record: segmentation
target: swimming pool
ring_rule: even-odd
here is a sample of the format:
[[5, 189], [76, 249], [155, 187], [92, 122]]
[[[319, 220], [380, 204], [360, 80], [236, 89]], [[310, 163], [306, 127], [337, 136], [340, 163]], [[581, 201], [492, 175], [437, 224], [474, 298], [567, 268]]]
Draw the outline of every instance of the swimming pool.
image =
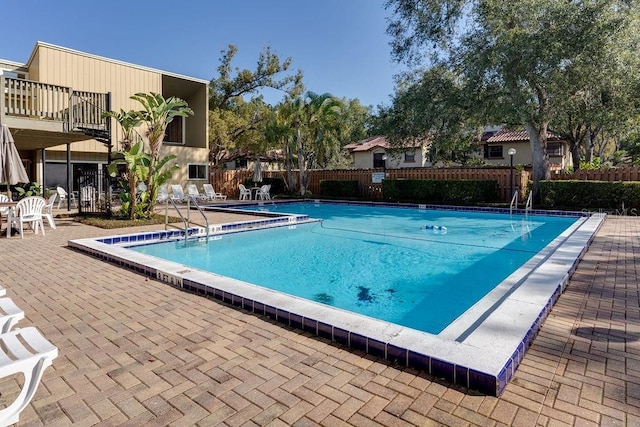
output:
[[[69, 246], [181, 288], [199, 293], [335, 342], [405, 366], [415, 367], [439, 378], [492, 395], [499, 395], [511, 377], [554, 303], [564, 289], [569, 278], [603, 220], [603, 215], [586, 216], [570, 213], [562, 215], [575, 218], [573, 224], [436, 335], [325, 304], [275, 291], [240, 280], [132, 251], [130, 246], [173, 240], [185, 241], [184, 230], [166, 230], [70, 241]], [[239, 221], [212, 227], [211, 232], [223, 242], [232, 234], [263, 227], [282, 227], [284, 232], [301, 230], [309, 220], [307, 215], [275, 215], [271, 213], [259, 213], [255, 221]], [[498, 214], [505, 211], [480, 208], [462, 208], [450, 207], [446, 210]], [[435, 210], [430, 206], [404, 205], [400, 208], [418, 212]], [[206, 235], [202, 229], [192, 228], [187, 234], [195, 240]], [[437, 304], [426, 301], [422, 308], [426, 310], [436, 310]], [[417, 233], [432, 233], [429, 237], [435, 237], [435, 231], [424, 229]], [[247, 266], [253, 266], [252, 259], [243, 256]], [[456, 234], [453, 226], [443, 237]], [[533, 211], [531, 217], [546, 213]], [[379, 209], [381, 204], [371, 204]]]
[[249, 233], [235, 233], [216, 240], [186, 244], [180, 241], [134, 246], [132, 250], [325, 304], [430, 333], [437, 334], [577, 221], [578, 217], [540, 216], [514, 217], [499, 213], [403, 209], [381, 206], [301, 203], [297, 204], [261, 206], [261, 211], [306, 215], [323, 221], [298, 226], [293, 230], [286, 227], [259, 230]]

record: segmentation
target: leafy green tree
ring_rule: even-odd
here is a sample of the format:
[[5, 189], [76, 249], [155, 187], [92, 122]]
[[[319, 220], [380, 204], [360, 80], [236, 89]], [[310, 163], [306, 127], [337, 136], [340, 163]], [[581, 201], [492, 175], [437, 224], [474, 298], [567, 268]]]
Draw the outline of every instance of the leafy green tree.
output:
[[[238, 151], [247, 152], [261, 149], [255, 145], [264, 142], [265, 125], [272, 113], [260, 96], [255, 96], [260, 89], [269, 88], [283, 91], [283, 95], [303, 77], [300, 71], [293, 75], [279, 76], [289, 71], [292, 61], [290, 57], [282, 61], [268, 46], [260, 53], [255, 70], [233, 68], [232, 63], [238, 50], [236, 46], [230, 45], [223, 51], [217, 71], [219, 76], [211, 80], [209, 101], [210, 113], [209, 131], [210, 139], [210, 159], [216, 166], [224, 151], [231, 152]], [[249, 102], [243, 99], [248, 96], [252, 96]]]
[[459, 84], [452, 73], [442, 67], [434, 67], [428, 70], [408, 73], [398, 78], [397, 90], [390, 107], [381, 111], [383, 119], [379, 125], [381, 129], [380, 133], [386, 135], [390, 146], [390, 152], [402, 150], [406, 141], [421, 141], [429, 145], [429, 153], [432, 160], [446, 163], [453, 161], [465, 164], [469, 162], [477, 150], [476, 140], [481, 131], [481, 126], [468, 109], [469, 95], [465, 92], [466, 88]]
[[272, 115], [271, 108], [259, 98], [246, 102], [239, 96], [229, 109], [216, 109], [209, 112], [209, 140], [210, 160], [215, 168], [218, 165], [225, 152], [231, 153], [238, 152], [262, 152], [266, 149], [264, 135], [266, 123]]
[[292, 118], [292, 124], [295, 131], [295, 137], [299, 178], [299, 188], [301, 197], [306, 195], [308, 180], [308, 174], [311, 167], [317, 164], [318, 153], [324, 157], [323, 151], [334, 139], [332, 134], [337, 128], [336, 117], [341, 107], [340, 100], [327, 93], [320, 95], [310, 91], [301, 96], [291, 100], [289, 106]]
[[265, 139], [270, 146], [280, 148], [283, 154], [287, 179], [285, 181], [290, 193], [296, 188], [296, 179], [293, 172], [293, 168], [295, 145], [295, 130], [293, 125], [295, 117], [294, 109], [290, 99], [288, 99], [274, 107], [274, 111], [266, 125], [265, 130]]
[[[386, 5], [394, 14], [387, 31], [392, 37], [393, 56], [414, 66], [426, 59], [429, 67], [441, 66], [450, 71], [465, 89], [469, 102], [469, 115], [482, 118], [485, 123], [501, 123], [524, 126], [529, 134], [533, 157], [533, 190], [537, 196], [539, 180], [550, 178], [550, 168], [547, 152], [547, 133], [550, 121], [556, 111], [556, 101], [566, 98], [584, 89], [584, 81], [567, 78], [575, 67], [586, 67], [582, 72], [595, 72], [605, 80], [614, 78], [600, 62], [618, 41], [626, 36], [634, 39], [637, 47], [638, 3], [622, 0], [562, 1], [552, 0], [387, 0]], [[636, 48], [615, 59], [627, 63], [638, 53]]]

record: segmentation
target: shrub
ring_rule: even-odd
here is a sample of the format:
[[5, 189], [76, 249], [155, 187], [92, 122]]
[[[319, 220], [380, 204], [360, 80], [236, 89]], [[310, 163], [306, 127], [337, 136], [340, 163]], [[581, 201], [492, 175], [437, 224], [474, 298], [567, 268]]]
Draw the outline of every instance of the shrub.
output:
[[640, 182], [620, 182], [565, 180], [540, 181], [540, 191], [541, 201], [544, 206], [550, 208], [583, 209], [620, 209], [624, 203], [625, 208], [640, 208]]
[[385, 200], [399, 201], [422, 202], [450, 203], [455, 204], [472, 204], [494, 202], [498, 200], [498, 185], [496, 180], [424, 180], [384, 179], [382, 185]]
[[343, 198], [355, 198], [358, 194], [358, 181], [354, 180], [320, 180], [320, 192], [323, 197]]

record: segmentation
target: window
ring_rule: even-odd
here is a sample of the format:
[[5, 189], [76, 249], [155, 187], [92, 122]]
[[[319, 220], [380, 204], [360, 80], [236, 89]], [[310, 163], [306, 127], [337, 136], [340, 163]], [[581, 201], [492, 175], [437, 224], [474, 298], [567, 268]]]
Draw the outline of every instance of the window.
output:
[[485, 145], [484, 156], [484, 158], [489, 159], [499, 159], [503, 158], [503, 146], [491, 145]]
[[404, 158], [405, 157], [404, 161], [407, 163], [412, 163], [416, 161], [415, 158], [415, 152], [405, 152]]
[[563, 144], [558, 142], [554, 142], [552, 143], [548, 143], [547, 146], [547, 154], [550, 156], [556, 156], [560, 157], [563, 156]]
[[376, 168], [382, 168], [386, 167], [386, 159], [382, 158], [385, 157], [385, 153], [374, 153], [373, 156], [373, 167]]
[[236, 159], [236, 169], [245, 169], [249, 166], [248, 165], [246, 157], [245, 159]]
[[188, 164], [188, 180], [207, 180], [207, 164]]
[[175, 117], [167, 126], [165, 133], [164, 143], [172, 144], [184, 144], [184, 117]]

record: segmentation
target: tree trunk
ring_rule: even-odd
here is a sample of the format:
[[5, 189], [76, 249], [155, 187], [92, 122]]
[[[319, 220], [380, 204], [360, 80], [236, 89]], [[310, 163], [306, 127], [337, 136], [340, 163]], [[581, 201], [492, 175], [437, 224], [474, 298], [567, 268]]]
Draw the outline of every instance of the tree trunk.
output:
[[307, 184], [307, 175], [305, 158], [304, 151], [304, 146], [301, 134], [300, 128], [298, 126], [297, 131], [297, 142], [298, 162], [300, 181], [299, 179], [300, 189], [300, 194], [303, 198], [306, 194]]
[[585, 163], [590, 163], [593, 161], [594, 147], [594, 141], [595, 139], [592, 134], [591, 128], [589, 127], [586, 131], [585, 141], [586, 147]]
[[129, 219], [132, 220], [136, 219], [135, 214], [136, 214], [137, 198], [137, 180], [135, 174], [131, 171], [129, 171], [128, 181], [129, 183], [130, 202], [129, 207]]
[[547, 131], [548, 123], [544, 122], [537, 124], [529, 120], [526, 124], [526, 128], [530, 138], [530, 143], [532, 152], [533, 180], [533, 200], [538, 203], [540, 202], [540, 190], [539, 185], [541, 180], [549, 180], [551, 176], [550, 171], [550, 166], [547, 153]]
[[580, 168], [580, 160], [581, 154], [580, 143], [579, 141], [571, 145], [570, 148], [574, 172], [579, 170]]
[[293, 172], [293, 159], [292, 155], [291, 144], [289, 138], [287, 137], [284, 144], [285, 152], [285, 164], [287, 175], [287, 184], [288, 190], [292, 195], [296, 188], [297, 188], [295, 176]]

